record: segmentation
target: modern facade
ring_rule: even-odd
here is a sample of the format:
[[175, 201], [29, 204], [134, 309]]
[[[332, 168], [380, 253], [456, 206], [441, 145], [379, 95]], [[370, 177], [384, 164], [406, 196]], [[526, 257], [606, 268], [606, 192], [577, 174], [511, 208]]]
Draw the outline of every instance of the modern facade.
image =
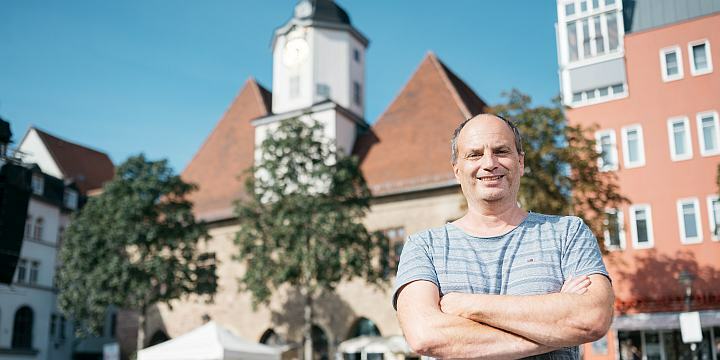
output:
[[[720, 244], [716, 230], [720, 219], [720, 205], [716, 180], [720, 158], [720, 71], [720, 0], [625, 0], [557, 0], [557, 43], [562, 101], [567, 107], [566, 115], [572, 124], [598, 125], [595, 136], [601, 156], [600, 165], [603, 170], [616, 172], [621, 191], [630, 201], [617, 209], [607, 209], [606, 258], [616, 294], [616, 317], [611, 330], [603, 340], [584, 346], [585, 359], [633, 359], [633, 353], [644, 359], [718, 359], [720, 350]], [[703, 340], [695, 345], [682, 343], [679, 314], [688, 310], [700, 312]]]
[[[57, 290], [54, 282], [56, 272], [59, 266], [58, 255], [64, 230], [69, 224], [71, 214], [81, 206], [88, 190], [97, 188], [112, 177], [115, 170], [107, 155], [61, 139], [35, 128], [30, 128], [16, 148], [15, 157], [32, 170], [31, 185], [31, 196], [28, 208], [22, 248], [12, 285], [0, 285], [0, 359], [75, 359], [92, 358], [83, 353], [86, 340], [75, 339], [73, 323], [61, 314], [57, 306]], [[98, 354], [94, 357], [102, 356], [102, 343]]]

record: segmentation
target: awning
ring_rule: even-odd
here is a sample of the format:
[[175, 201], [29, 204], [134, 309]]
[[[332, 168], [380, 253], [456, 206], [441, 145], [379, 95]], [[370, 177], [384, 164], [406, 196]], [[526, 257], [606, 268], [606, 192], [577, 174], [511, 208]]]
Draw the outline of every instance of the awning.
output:
[[[613, 329], [620, 330], [646, 330], [650, 329], [655, 330], [676, 329], [680, 328], [679, 316], [681, 312], [669, 312], [667, 313], [647, 313], [628, 315], [624, 315], [615, 317], [612, 326]], [[700, 311], [700, 319], [702, 327], [720, 326], [720, 311]]]

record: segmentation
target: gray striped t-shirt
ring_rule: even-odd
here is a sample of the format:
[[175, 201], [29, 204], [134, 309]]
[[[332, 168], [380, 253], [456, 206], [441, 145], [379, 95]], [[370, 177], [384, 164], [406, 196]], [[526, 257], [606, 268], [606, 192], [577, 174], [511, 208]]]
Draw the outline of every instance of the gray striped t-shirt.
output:
[[[408, 236], [402, 252], [394, 289], [393, 306], [396, 306], [398, 291], [403, 285], [416, 280], [427, 280], [437, 285], [441, 296], [451, 292], [509, 295], [533, 295], [559, 292], [564, 281], [571, 276], [602, 274], [609, 277], [603, 262], [596, 238], [585, 223], [579, 217], [557, 216], [529, 213], [525, 220], [517, 227], [505, 234], [493, 237], [477, 237], [466, 233], [451, 223]], [[571, 347], [534, 357], [538, 359], [578, 359], [578, 347]]]

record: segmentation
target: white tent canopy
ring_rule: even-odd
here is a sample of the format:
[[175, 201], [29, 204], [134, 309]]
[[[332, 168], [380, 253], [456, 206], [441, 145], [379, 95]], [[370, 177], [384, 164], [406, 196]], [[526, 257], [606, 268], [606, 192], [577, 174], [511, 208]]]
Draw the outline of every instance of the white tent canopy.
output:
[[213, 321], [176, 338], [142, 350], [138, 352], [137, 360], [244, 360], [280, 360], [282, 350], [261, 344], [247, 341], [238, 337]]
[[399, 335], [386, 337], [372, 336], [361, 336], [344, 341], [339, 346], [339, 351], [343, 353], [375, 353], [398, 354], [412, 354], [412, 350], [411, 350], [403, 336]]

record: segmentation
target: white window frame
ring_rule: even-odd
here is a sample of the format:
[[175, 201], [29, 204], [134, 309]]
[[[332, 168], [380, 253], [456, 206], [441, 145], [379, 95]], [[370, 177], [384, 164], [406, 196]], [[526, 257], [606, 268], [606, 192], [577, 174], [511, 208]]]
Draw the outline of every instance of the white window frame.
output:
[[[707, 74], [712, 72], [713, 68], [711, 54], [710, 42], [706, 39], [702, 39], [700, 40], [692, 41], [688, 43], [688, 47], [690, 71], [693, 76], [698, 76]], [[692, 50], [692, 46], [703, 44], [705, 44], [706, 56], [708, 66], [706, 69], [700, 70], [695, 68], [694, 58], [694, 54]]]
[[[659, 52], [661, 67], [661, 74], [663, 82], [669, 82], [679, 80], [684, 77], [683, 65], [681, 48], [677, 45], [673, 45], [665, 48], [662, 48]], [[667, 72], [666, 54], [671, 52], [675, 52], [677, 57], [678, 69], [678, 73], [674, 75], [668, 75]]]
[[613, 150], [611, 154], [611, 159], [612, 157], [614, 163], [612, 167], [606, 167], [603, 161], [602, 156], [598, 159], [598, 166], [602, 172], [613, 171], [618, 170], [618, 161], [617, 144], [615, 132], [613, 129], [608, 129], [604, 130], [600, 130], [595, 133], [596, 145], [596, 151], [602, 155], [602, 148], [601, 138], [605, 135], [609, 135], [611, 139], [613, 146]]
[[42, 197], [44, 190], [44, 178], [41, 173], [40, 175], [36, 173], [32, 175], [31, 182], [32, 193], [36, 195], [41, 195]]
[[[693, 157], [693, 153], [692, 138], [690, 132], [689, 119], [685, 115], [680, 117], [675, 117], [668, 119], [667, 123], [669, 143], [670, 154], [673, 161], [681, 161], [690, 159]], [[676, 154], [675, 142], [673, 128], [673, 124], [682, 121], [685, 128], [685, 137], [687, 152], [686, 154]]]
[[[652, 212], [650, 204], [636, 204], [629, 207], [630, 217], [631, 235], [633, 247], [637, 249], [646, 249], [654, 247], [654, 237], [653, 233]], [[643, 244], [639, 243], [637, 228], [636, 217], [635, 210], [645, 210], [647, 227], [648, 242]]]
[[[558, 1], [558, 19], [559, 39], [563, 39], [561, 48], [562, 52], [562, 57], [564, 64], [569, 64], [572, 68], [616, 58], [621, 57], [624, 52], [624, 29], [622, 25], [622, 7], [618, 0], [612, 5], [606, 5], [604, 0], [600, 1], [600, 6], [596, 9], [592, 9], [591, 0], [589, 0], [587, 11], [581, 11], [580, 4], [581, 1], [569, 0], [571, 1]], [[570, 22], [576, 22], [576, 34], [578, 50], [578, 60], [570, 60], [569, 49], [569, 45], [567, 42], [567, 24]], [[607, 28], [607, 15], [613, 12], [616, 16], [616, 21], [618, 40], [618, 47], [612, 52], [609, 48], [609, 32]], [[595, 33], [594, 24], [591, 19], [596, 16], [601, 16], [601, 30], [603, 38], [603, 46], [605, 50], [603, 54], [598, 55], [596, 47], [594, 43], [596, 38]], [[590, 56], [586, 57], [584, 56], [583, 32], [581, 22], [587, 20], [589, 23], [588, 30], [590, 37]], [[575, 3], [575, 14], [567, 16], [565, 12], [565, 5], [571, 3]]]
[[[616, 214], [618, 223], [619, 246], [615, 246], [610, 244], [609, 231], [606, 227], [603, 231], [604, 236], [605, 248], [610, 251], [617, 250], [623, 250], [627, 247], [626, 241], [624, 223], [624, 215], [622, 209], [617, 209], [612, 208], [608, 209], [605, 209], [605, 214]], [[606, 226], [609, 224], [603, 224]]]
[[[621, 129], [621, 136], [623, 144], [623, 159], [625, 168], [632, 168], [641, 167], [645, 165], [644, 138], [641, 124], [634, 124], [626, 126]], [[629, 145], [628, 132], [632, 130], [637, 131], [638, 141], [638, 150], [639, 152], [637, 161], [633, 162], [630, 161], [629, 152]]]
[[711, 238], [714, 241], [720, 241], [720, 236], [715, 233], [715, 229], [717, 225], [714, 221], [714, 210], [712, 205], [714, 201], [720, 201], [720, 196], [716, 194], [707, 196], [708, 219], [709, 226]]
[[[697, 114], [696, 117], [697, 126], [699, 142], [701, 156], [712, 156], [720, 154], [720, 123], [717, 111], [706, 111]], [[706, 150], [706, 147], [703, 129], [702, 126], [702, 118], [709, 116], [713, 117], [714, 121], [715, 135], [714, 133], [715, 139], [716, 149], [710, 151]]]
[[[700, 210], [699, 201], [697, 197], [691, 198], [685, 198], [677, 200], [678, 227], [679, 227], [681, 243], [684, 244], [695, 244], [702, 243], [703, 239], [703, 231], [700, 218], [701, 218]], [[687, 238], [685, 235], [685, 231], [684, 216], [682, 207], [687, 204], [692, 204], [695, 208], [695, 220], [697, 232], [697, 236], [692, 238]]]

